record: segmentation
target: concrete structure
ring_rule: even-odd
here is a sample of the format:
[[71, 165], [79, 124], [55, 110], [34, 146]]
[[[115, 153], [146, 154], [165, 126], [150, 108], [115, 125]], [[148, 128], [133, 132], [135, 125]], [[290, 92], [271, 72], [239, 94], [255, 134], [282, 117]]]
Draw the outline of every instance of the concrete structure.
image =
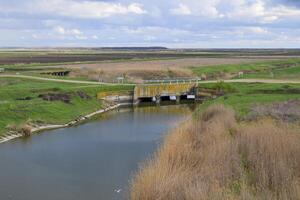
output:
[[203, 79], [199, 78], [176, 78], [174, 79], [161, 79], [143, 80], [143, 83], [146, 84], [168, 84], [166, 83], [172, 84], [176, 84], [174, 83], [179, 84], [187, 83], [191, 84], [194, 83], [198, 83]]
[[179, 102], [181, 98], [186, 99], [194, 99], [190, 97], [195, 97], [196, 91], [195, 93], [196, 84], [186, 83], [183, 83], [179, 84], [163, 84], [141, 85], [137, 85], [134, 90], [134, 94], [133, 99], [134, 99], [134, 103], [137, 103], [145, 101], [151, 102], [156, 101], [158, 104], [161, 101], [167, 100], [171, 101], [175, 101]]
[[133, 102], [133, 93], [132, 91], [114, 92], [109, 91], [107, 92], [101, 92], [97, 93], [97, 99], [102, 100], [109, 101], [107, 102], [122, 103], [128, 103], [132, 104]]
[[238, 74], [239, 78], [242, 78], [244, 76], [244, 72], [242, 71], [241, 70]]
[[118, 84], [119, 82], [119, 84], [122, 83], [123, 85], [124, 81], [124, 77], [117, 77], [116, 79]]
[[119, 103], [123, 104], [124, 103], [129, 104], [150, 103], [155, 103], [159, 104], [163, 102], [169, 104], [191, 101], [202, 101], [209, 98], [214, 98], [220, 95], [217, 90], [199, 88], [197, 83], [192, 84], [183, 83], [181, 84], [146, 84], [136, 85], [133, 91], [104, 91], [97, 93], [97, 99], [106, 101], [109, 103]]
[[0, 68], [0, 73], [2, 73], [6, 70], [4, 68]]

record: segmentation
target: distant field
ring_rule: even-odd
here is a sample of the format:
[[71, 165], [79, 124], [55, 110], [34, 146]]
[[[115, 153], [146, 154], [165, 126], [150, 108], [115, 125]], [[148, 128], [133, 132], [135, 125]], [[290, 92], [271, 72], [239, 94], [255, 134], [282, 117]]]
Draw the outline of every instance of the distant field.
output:
[[[195, 75], [200, 76], [203, 74], [207, 75], [210, 78], [222, 78], [226, 77], [233, 78], [262, 78], [285, 79], [289, 79], [291, 78], [296, 79], [300, 79], [300, 58], [293, 58], [291, 59], [280, 60], [268, 61], [263, 61], [254, 63], [234, 64], [224, 65], [208, 66], [202, 67], [200, 66], [196, 67], [192, 67], [191, 69]], [[238, 72], [244, 72], [244, 76], [238, 77]]]
[[140, 83], [144, 80], [151, 79], [171, 79], [181, 77], [192, 77], [206, 75], [209, 79], [222, 78], [234, 78], [237, 73], [242, 69], [248, 72], [265, 73], [258, 76], [266, 78], [269, 69], [273, 68], [273, 62], [280, 60], [291, 62], [300, 57], [300, 50], [282, 50], [278, 49], [272, 50], [265, 49], [259, 50], [231, 49], [191, 49], [139, 48], [106, 48], [102, 49], [62, 49], [42, 50], [38, 51], [37, 49], [29, 50], [22, 50], [0, 51], [0, 68], [5, 68], [7, 73], [14, 73], [33, 74], [40, 75], [43, 71], [62, 70], [71, 70], [69, 79], [82, 79], [87, 80], [112, 82], [116, 81], [117, 77], [122, 77], [128, 82]]
[[94, 62], [107, 61], [145, 60], [160, 59], [192, 58], [226, 58], [239, 57], [244, 58], [251, 57], [249, 58], [258, 57], [279, 57], [300, 56], [300, 50], [292, 49], [256, 50], [238, 49], [177, 49], [155, 48], [103, 48], [87, 49], [82, 48], [78, 49], [52, 49], [50, 50], [44, 49], [10, 50], [0, 49], [0, 65], [28, 64], [37, 63], [41, 64], [50, 63]]
[[41, 64], [48, 63], [53, 63], [76, 62], [94, 62], [109, 61], [144, 60], [159, 59], [182, 58], [207, 57], [221, 57], [225, 56], [224, 54], [208, 53], [202, 54], [188, 53], [166, 52], [134, 52], [126, 51], [124, 52], [88, 52], [84, 53], [78, 52], [73, 53], [55, 52], [39, 52], [35, 53], [31, 52], [9, 53], [5, 52], [0, 54], [0, 65], [22, 64], [41, 63]]
[[[112, 77], [123, 76], [125, 75], [131, 82], [139, 82], [139, 80], [156, 79], [164, 79], [182, 77], [194, 77], [195, 75], [190, 68], [192, 66], [198, 66], [199, 68], [207, 66], [212, 69], [215, 68], [217, 69], [219, 65], [232, 64], [241, 64], [262, 62], [267, 60], [270, 61], [270, 58], [209, 58], [205, 57], [203, 58], [190, 58], [174, 59], [162, 60], [140, 61], [114, 62], [92, 63], [83, 64], [61, 65], [56, 65], [55, 68], [63, 68], [70, 69], [75, 73], [71, 73], [71, 75], [78, 76], [90, 76], [91, 80], [95, 79], [97, 78], [92, 76], [97, 76], [101, 73], [108, 79]], [[271, 58], [272, 60], [277, 58]]]
[[246, 74], [242, 77], [245, 78], [260, 78], [279, 79], [298, 79], [299, 81], [300, 77], [300, 62], [290, 67], [284, 68], [274, 68], [266, 71], [249, 74]]

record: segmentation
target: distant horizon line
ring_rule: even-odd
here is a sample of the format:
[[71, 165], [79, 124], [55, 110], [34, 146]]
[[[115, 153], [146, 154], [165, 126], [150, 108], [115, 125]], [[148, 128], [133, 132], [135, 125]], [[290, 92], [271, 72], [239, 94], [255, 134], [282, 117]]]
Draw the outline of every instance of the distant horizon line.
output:
[[24, 49], [28, 50], [33, 49], [105, 49], [153, 49], [170, 50], [183, 49], [210, 50], [259, 50], [300, 50], [300, 47], [266, 47], [262, 48], [258, 47], [210, 47], [212, 48], [206, 47], [175, 47], [155, 46], [111, 46], [113, 47], [107, 46], [91, 47], [79, 46], [75, 47], [61, 46], [53, 47], [49, 46], [33, 47], [12, 46], [9, 46], [5, 47], [0, 47], [0, 49], [12, 49], [10, 50], [19, 49]]

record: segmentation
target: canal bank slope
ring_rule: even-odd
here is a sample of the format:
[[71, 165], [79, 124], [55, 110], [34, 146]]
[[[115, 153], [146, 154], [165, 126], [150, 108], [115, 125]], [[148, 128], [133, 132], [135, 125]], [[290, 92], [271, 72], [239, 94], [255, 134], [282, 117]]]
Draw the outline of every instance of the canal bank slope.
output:
[[300, 139], [299, 126], [278, 120], [262, 118], [253, 121], [243, 122], [237, 122], [236, 115], [234, 111], [221, 105], [213, 105], [192, 120], [182, 124], [165, 137], [164, 142], [153, 158], [143, 165], [132, 182], [130, 196], [131, 200], [152, 200], [159, 199], [164, 200], [197, 199], [299, 199], [300, 193], [300, 150], [299, 145]]
[[[28, 127], [28, 134], [32, 134], [47, 130], [57, 129], [62, 128], [73, 126], [81, 123], [82, 122], [86, 121], [97, 115], [101, 114], [108, 111], [113, 110], [123, 105], [129, 105], [125, 103], [125, 104], [120, 103], [120, 104], [113, 105], [97, 111], [91, 113], [87, 115], [81, 117], [75, 120], [69, 122], [65, 124], [57, 125], [43, 125], [39, 126], [37, 125], [33, 127]], [[10, 140], [25, 136], [24, 133], [15, 132], [11, 131], [11, 132], [0, 138], [0, 144], [6, 142], [10, 141]]]
[[111, 104], [97, 98], [97, 93], [102, 92], [124, 92], [133, 90], [133, 86], [114, 85], [116, 86], [106, 86], [83, 84], [60, 83], [35, 80], [12, 78], [0, 78], [0, 141], [6, 141], [22, 135], [29, 135], [33, 132], [39, 131], [51, 128], [55, 128], [64, 127], [69, 124], [73, 124], [78, 121], [88, 118], [92, 115], [102, 112], [117, 104]]

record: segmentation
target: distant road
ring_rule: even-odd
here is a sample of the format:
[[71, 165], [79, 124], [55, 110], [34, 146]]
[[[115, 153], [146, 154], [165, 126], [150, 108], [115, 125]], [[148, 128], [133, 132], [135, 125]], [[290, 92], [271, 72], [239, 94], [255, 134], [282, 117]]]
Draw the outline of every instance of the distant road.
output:
[[[72, 80], [60, 79], [48, 78], [32, 76], [22, 75], [6, 75], [2, 74], [4, 75], [0, 75], [0, 78], [21, 78], [35, 80], [47, 81], [56, 82], [68, 83], [79, 84], [83, 84], [102, 85], [121, 85], [117, 83], [108, 83], [98, 82], [88, 81]], [[285, 84], [283, 83], [292, 84], [300, 84], [300, 80], [286, 80], [268, 79], [234, 79], [230, 80], [223, 80], [224, 82], [231, 83], [276, 83], [281, 84], [279, 83]], [[213, 80], [209, 81], [201, 81], [198, 83], [216, 83], [220, 81], [221, 80]], [[137, 84], [121, 84], [123, 85], [133, 86]]]
[[[35, 80], [47, 81], [56, 82], [68, 83], [81, 84], [85, 84], [102, 85], [120, 85], [120, 84], [114, 83], [105, 83], [101, 82], [87, 81], [73, 80], [61, 79], [47, 78], [34, 76], [20, 75], [0, 75], [0, 78], [21, 78]], [[134, 84], [122, 84], [123, 85], [136, 85]]]
[[[300, 84], [300, 80], [288, 80], [272, 79], [233, 79], [229, 80], [222, 80], [223, 82], [232, 83], [271, 83], [286, 84], [284, 83], [291, 84]], [[220, 82], [217, 80], [214, 80], [210, 81], [202, 81], [199, 83], [213, 83]]]

